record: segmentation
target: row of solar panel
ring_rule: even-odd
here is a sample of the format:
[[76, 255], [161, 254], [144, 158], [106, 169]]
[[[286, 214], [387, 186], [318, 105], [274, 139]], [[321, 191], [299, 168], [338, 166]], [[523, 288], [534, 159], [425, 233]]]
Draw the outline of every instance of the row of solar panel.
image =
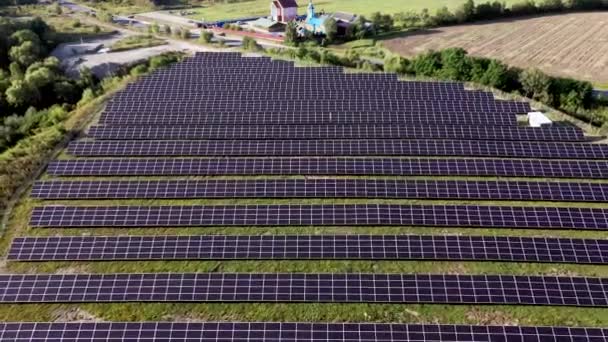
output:
[[355, 235], [333, 236], [329, 235], [295, 236], [204, 236], [105, 236], [19, 237], [13, 240], [7, 258], [16, 261], [48, 261], [71, 260], [75, 261], [108, 260], [235, 260], [321, 259], [326, 260], [342, 259], [399, 260], [424, 260], [536, 262], [593, 264], [608, 264], [608, 240], [526, 237], [386, 235]]
[[[307, 92], [305, 96], [314, 98], [314, 101], [343, 100], [351, 100], [358, 101], [367, 99], [382, 100], [395, 100], [404, 101], [403, 97], [410, 97], [414, 98], [418, 101], [423, 100], [430, 102], [442, 99], [453, 99], [461, 101], [472, 101], [495, 102], [491, 94], [481, 93], [428, 93], [417, 91], [390, 91], [364, 92], [355, 90], [355, 91], [342, 93], [332, 92]], [[241, 92], [230, 94], [207, 91], [201, 91], [193, 90], [175, 93], [168, 93], [166, 89], [156, 89], [143, 92], [139, 90], [119, 93], [114, 96], [112, 101], [118, 102], [141, 99], [168, 99], [177, 100], [204, 99], [211, 98], [224, 101], [229, 100], [237, 101], [254, 100], [258, 100], [265, 97], [264, 92], [260, 91], [255, 91]], [[295, 92], [290, 92], [279, 90], [273, 92], [273, 96], [286, 100], [298, 101], [303, 99], [303, 95], [301, 91]]]
[[379, 114], [367, 113], [325, 113], [313, 112], [289, 113], [285, 111], [277, 113], [250, 111], [246, 113], [229, 111], [203, 115], [199, 110], [185, 110], [180, 113], [171, 110], [163, 111], [144, 111], [138, 112], [132, 109], [128, 110], [110, 110], [106, 109], [99, 120], [101, 124], [122, 125], [160, 125], [164, 127], [168, 125], [216, 125], [220, 124], [235, 125], [279, 125], [362, 124], [435, 124], [442, 125], [455, 124], [513, 126], [517, 123], [515, 115], [476, 113], [469, 112], [449, 113], [422, 111], [418, 113], [407, 113], [399, 112]]
[[336, 302], [467, 304], [551, 305], [602, 307], [608, 307], [608, 278], [575, 277], [484, 275], [431, 275], [423, 274], [411, 275], [389, 274], [276, 274], [178, 273], [124, 274], [0, 274], [0, 303], [115, 302]]
[[66, 323], [23, 322], [0, 323], [0, 340], [24, 342], [89, 342], [93, 341], [120, 342], [132, 341], [151, 342], [186, 341], [211, 342], [267, 342], [271, 341], [290, 342], [403, 342], [407, 341], [428, 342], [482, 342], [515, 341], [538, 342], [548, 341], [567, 342], [604, 342], [608, 333], [608, 329], [598, 328], [543, 327], [416, 324], [337, 323], [316, 323], [212, 322], [73, 322]]
[[373, 175], [396, 176], [485, 176], [553, 178], [608, 179], [608, 161], [571, 160], [542, 160], [530, 159], [526, 160], [508, 159], [395, 159], [313, 158], [287, 158], [283, 159], [271, 158], [207, 159], [187, 159], [183, 158], [159, 159], [101, 159], [61, 160], [51, 161], [46, 172], [53, 176], [189, 176], [212, 175]]
[[159, 100], [150, 99], [150, 101], [142, 102], [109, 102], [107, 106], [108, 110], [133, 110], [137, 112], [144, 110], [149, 110], [153, 113], [167, 111], [177, 113], [193, 109], [211, 112], [251, 111], [258, 112], [274, 111], [278, 113], [284, 112], [295, 113], [314, 113], [319, 110], [317, 114], [328, 113], [350, 113], [354, 114], [361, 113], [365, 114], [374, 111], [380, 113], [427, 113], [432, 116], [435, 110], [439, 113], [459, 113], [464, 112], [494, 114], [514, 114], [525, 113], [529, 111], [520, 106], [500, 103], [482, 103], [478, 102], [472, 103], [436, 103], [430, 102], [406, 103], [402, 101], [392, 101], [380, 102], [370, 101], [334, 100], [330, 102], [290, 101], [271, 101], [265, 100], [240, 102], [236, 101], [218, 102], [201, 100], [179, 101], [175, 103], [169, 103]]
[[88, 129], [87, 136], [101, 140], [190, 140], [213, 139], [223, 140], [242, 139], [252, 140], [259, 139], [271, 140], [294, 139], [438, 139], [493, 140], [544, 141], [582, 141], [586, 140], [581, 129], [568, 127], [534, 128], [529, 127], [489, 126], [414, 126], [392, 125], [319, 125], [304, 126], [296, 125], [247, 125], [217, 126], [188, 126], [93, 126]]
[[179, 227], [226, 226], [402, 226], [443, 227], [494, 228], [604, 230], [608, 230], [608, 209], [592, 208], [532, 207], [456, 205], [392, 205], [355, 204], [351, 205], [236, 205], [214, 206], [77, 206], [52, 205], [33, 208], [30, 223], [31, 227], [66, 228], [93, 227]]
[[451, 156], [526, 158], [581, 159], [608, 159], [608, 144], [585, 144], [554, 142], [485, 141], [447, 140], [232, 140], [228, 141], [210, 140], [144, 141], [140, 140], [132, 141], [80, 141], [72, 141], [68, 147], [68, 153], [77, 156]]
[[537, 201], [608, 202], [608, 184], [554, 182], [476, 181], [394, 180], [379, 180], [363, 179], [357, 180], [335, 179], [318, 179], [314, 180], [172, 180], [150, 181], [36, 181], [30, 195], [35, 198], [46, 199], [183, 199], [210, 198], [379, 198], [402, 199], [450, 199], [473, 200], [514, 200]]

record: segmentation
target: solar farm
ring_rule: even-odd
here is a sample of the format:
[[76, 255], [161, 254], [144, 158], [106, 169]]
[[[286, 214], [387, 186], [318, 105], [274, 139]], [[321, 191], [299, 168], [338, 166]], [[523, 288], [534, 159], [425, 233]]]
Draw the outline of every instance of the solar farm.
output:
[[336, 67], [299, 67], [290, 62], [230, 53], [200, 53], [140, 79], [114, 96], [94, 124], [50, 163], [18, 209], [28, 221], [14, 223], [5, 249], [6, 263], [0, 277], [0, 333], [0, 341], [294, 341], [608, 341], [608, 147], [576, 127], [562, 124], [539, 128], [523, 126], [517, 117], [533, 110], [527, 102], [497, 99], [491, 92], [467, 89], [461, 82], [400, 81], [393, 73], [350, 73]]

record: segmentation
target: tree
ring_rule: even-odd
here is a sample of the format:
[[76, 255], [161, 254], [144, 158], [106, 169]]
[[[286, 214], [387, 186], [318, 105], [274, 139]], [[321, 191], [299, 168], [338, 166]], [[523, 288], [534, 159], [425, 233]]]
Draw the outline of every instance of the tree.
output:
[[394, 22], [392, 16], [388, 15], [384, 15], [379, 12], [373, 12], [370, 19], [373, 27], [376, 32], [387, 32], [392, 30], [394, 26]]
[[433, 51], [426, 52], [428, 53], [421, 54], [414, 58], [412, 62], [412, 70], [416, 75], [429, 77], [434, 76], [441, 70], [441, 54], [437, 52]]
[[213, 37], [213, 33], [205, 30], [201, 30], [199, 41], [206, 44], [211, 42]]
[[520, 74], [520, 81], [522, 85], [522, 89], [525, 95], [539, 101], [546, 103], [551, 103], [552, 99], [550, 93], [551, 79], [544, 73], [537, 69], [528, 69]]
[[480, 81], [482, 84], [498, 89], [504, 90], [507, 84], [508, 67], [499, 61], [495, 60], [491, 60]]
[[324, 21], [323, 25], [325, 30], [325, 34], [327, 39], [329, 42], [333, 42], [335, 39], [337, 35], [337, 23], [335, 19], [331, 17], [329, 17]]
[[245, 50], [254, 51], [258, 51], [262, 50], [262, 47], [258, 44], [256, 40], [250, 37], [246, 36], [247, 37], [244, 37], [242, 41], [242, 45]]
[[41, 67], [31, 71], [28, 69], [25, 76], [25, 82], [32, 86], [39, 89], [53, 82], [56, 77], [55, 73], [46, 67]]
[[12, 82], [11, 86], [5, 91], [7, 102], [14, 106], [21, 106], [27, 104], [31, 104], [37, 102], [40, 96], [36, 88], [31, 87], [30, 85], [25, 82], [21, 80], [17, 80]]
[[547, 12], [555, 12], [563, 10], [564, 6], [562, 0], [544, 0], [538, 4], [538, 7], [540, 11]]
[[475, 13], [475, 5], [474, 0], [468, 0], [458, 8], [455, 13], [456, 20], [460, 23], [463, 23], [468, 22], [474, 19]]
[[296, 23], [292, 21], [287, 24], [285, 34], [285, 44], [294, 46], [298, 44], [298, 40], [297, 30]]
[[34, 32], [28, 29], [24, 29], [15, 32], [10, 36], [11, 46], [20, 45], [26, 42], [34, 42], [38, 44], [40, 44], [40, 37]]
[[42, 52], [42, 48], [38, 43], [31, 41], [26, 41], [20, 45], [11, 47], [9, 51], [9, 56], [12, 61], [17, 62], [23, 66], [27, 66], [35, 62], [41, 58]]
[[441, 54], [441, 62], [442, 66], [440, 74], [443, 78], [459, 81], [468, 81], [471, 77], [471, 64], [468, 58], [467, 53], [463, 48], [450, 48], [442, 51]]
[[457, 19], [455, 15], [451, 13], [447, 6], [445, 6], [438, 9], [435, 15], [433, 25], [437, 26], [446, 25], [452, 25], [456, 23]]

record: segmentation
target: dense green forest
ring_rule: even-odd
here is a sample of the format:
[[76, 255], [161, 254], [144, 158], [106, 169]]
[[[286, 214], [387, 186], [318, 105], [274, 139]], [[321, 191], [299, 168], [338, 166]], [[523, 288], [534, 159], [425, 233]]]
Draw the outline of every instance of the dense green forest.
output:
[[71, 79], [65, 76], [60, 67], [58, 59], [49, 55], [56, 43], [49, 38], [53, 36], [53, 30], [46, 22], [39, 18], [28, 20], [20, 20], [5, 18], [0, 18], [0, 113], [2, 121], [0, 127], [0, 151], [15, 144], [20, 139], [30, 135], [39, 129], [51, 126], [64, 119], [68, 112], [81, 98], [84, 90], [95, 86], [99, 81], [89, 72], [85, 69], [79, 79]]

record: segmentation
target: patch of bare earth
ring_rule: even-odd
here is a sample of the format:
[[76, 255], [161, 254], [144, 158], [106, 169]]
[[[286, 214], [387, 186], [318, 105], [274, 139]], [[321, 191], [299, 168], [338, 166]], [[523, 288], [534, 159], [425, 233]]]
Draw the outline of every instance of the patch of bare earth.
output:
[[472, 55], [496, 58], [515, 66], [524, 68], [536, 67], [552, 74], [603, 83], [608, 82], [608, 12], [593, 12], [591, 13], [577, 13], [530, 18], [487, 22], [476, 24], [437, 28], [411, 33], [406, 36], [385, 41], [385, 45], [388, 49], [406, 56], [413, 56], [428, 50], [438, 50], [451, 47], [460, 47], [466, 49]]
[[480, 325], [489, 325], [512, 326], [520, 324], [518, 320], [501, 311], [493, 309], [491, 310], [475, 307], [466, 312], [466, 319]]
[[98, 322], [103, 321], [90, 313], [80, 308], [61, 308], [53, 311], [53, 321], [60, 322]]

